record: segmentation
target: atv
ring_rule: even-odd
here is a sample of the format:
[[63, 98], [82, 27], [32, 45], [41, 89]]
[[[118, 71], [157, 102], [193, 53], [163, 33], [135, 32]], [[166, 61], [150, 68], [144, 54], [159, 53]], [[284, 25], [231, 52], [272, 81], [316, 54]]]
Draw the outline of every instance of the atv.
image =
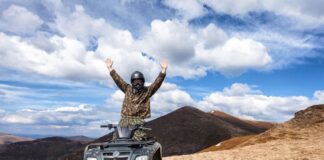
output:
[[109, 130], [113, 128], [117, 138], [106, 142], [89, 144], [84, 151], [84, 160], [162, 160], [162, 148], [160, 143], [158, 143], [154, 137], [147, 137], [140, 141], [132, 140], [133, 135], [136, 130], [151, 130], [150, 128], [146, 128], [141, 125], [132, 126], [128, 127], [121, 127], [117, 125], [111, 124], [107, 125], [101, 125], [101, 128], [108, 128]]

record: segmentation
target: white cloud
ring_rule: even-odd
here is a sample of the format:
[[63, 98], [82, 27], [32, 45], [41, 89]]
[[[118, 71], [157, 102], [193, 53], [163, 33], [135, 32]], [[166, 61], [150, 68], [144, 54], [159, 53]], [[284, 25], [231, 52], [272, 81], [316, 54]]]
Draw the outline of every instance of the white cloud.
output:
[[314, 93], [314, 97], [320, 101], [320, 102], [324, 103], [324, 90], [319, 90]]
[[189, 20], [197, 17], [203, 14], [204, 14], [204, 9], [202, 5], [199, 1], [193, 0], [187, 0], [186, 3], [181, 2], [183, 1], [171, 0], [165, 0], [162, 2], [166, 5], [176, 9], [180, 15], [184, 16], [184, 18]]
[[218, 91], [210, 94], [197, 103], [198, 108], [208, 111], [215, 109], [217, 109], [236, 116], [245, 117], [252, 117], [257, 120], [276, 121], [284, 121], [292, 118], [294, 113], [304, 108], [314, 104], [323, 103], [323, 102], [318, 95], [320, 95], [321, 91], [316, 91], [313, 99], [303, 96], [289, 96], [285, 97], [275, 96], [270, 96], [264, 95], [261, 91], [253, 89], [254, 88], [245, 84], [239, 84], [235, 83], [230, 88], [226, 88], [222, 91]]
[[107, 72], [103, 60], [97, 58], [93, 52], [87, 52], [82, 44], [78, 41], [74, 39], [70, 39], [65, 37], [60, 37], [54, 36], [50, 38], [50, 42], [56, 47], [55, 51], [49, 53], [34, 46], [29, 44], [19, 37], [14, 36], [10, 36], [0, 33], [0, 40], [1, 44], [0, 50], [0, 54], [4, 63], [0, 64], [2, 67], [14, 69], [25, 72], [29, 73], [33, 73], [33, 72], [51, 77], [54, 77], [70, 79], [77, 79], [80, 81], [88, 76], [90, 80], [91, 79], [95, 78], [100, 80], [106, 78]]
[[191, 59], [194, 55], [194, 48], [195, 40], [194, 33], [191, 31], [186, 23], [175, 20], [169, 20], [163, 21], [159, 20], [155, 20], [151, 22], [151, 29], [144, 37], [143, 48], [149, 51], [147, 52], [153, 54], [159, 58], [166, 58], [170, 59], [174, 63], [183, 63]]
[[198, 35], [200, 42], [202, 42], [203, 43], [205, 48], [207, 49], [214, 48], [214, 47], [223, 45], [229, 38], [229, 37], [222, 29], [218, 27], [214, 24], [211, 23], [204, 28], [198, 31]]
[[7, 112], [7, 114], [0, 118], [0, 123], [7, 124], [5, 123], [18, 124], [22, 124], [45, 125], [72, 125], [70, 126], [77, 125], [85, 125], [92, 121], [105, 120], [110, 113], [105, 112], [101, 112], [100, 113], [101, 109], [91, 106], [85, 104], [81, 104], [77, 106], [68, 106], [55, 108], [43, 109], [33, 109], [27, 108], [18, 110], [14, 112]]
[[0, 19], [0, 30], [2, 30], [15, 33], [20, 33], [29, 34], [35, 32], [43, 23], [43, 22], [39, 17], [23, 7], [15, 5], [11, 5], [10, 7], [2, 12]]
[[25, 87], [18, 87], [2, 84], [0, 84], [0, 98], [2, 101], [3, 102], [10, 102], [21, 101], [23, 96], [30, 94], [31, 94], [31, 92], [27, 92]]
[[254, 11], [259, 9], [262, 5], [263, 4], [258, 1], [260, 0], [246, 0], [239, 3], [238, 3], [234, 1], [226, 1], [224, 2], [220, 0], [209, 1], [205, 1], [203, 0], [204, 3], [214, 9], [215, 11], [223, 13], [227, 13], [235, 15], [240, 14], [244, 14], [250, 11]]
[[[167, 21], [155, 20], [151, 22], [151, 29], [135, 40], [129, 31], [114, 28], [102, 18], [93, 18], [86, 14], [82, 6], [77, 5], [72, 13], [68, 14], [62, 11], [55, 12], [56, 16], [55, 22], [50, 26], [60, 32], [62, 36], [52, 35], [45, 35], [39, 31], [34, 39], [7, 35], [0, 32], [0, 41], [2, 45], [0, 48], [0, 54], [4, 63], [0, 64], [2, 67], [9, 68], [29, 73], [35, 73], [49, 77], [61, 78], [79, 81], [106, 81], [108, 78], [108, 84], [112, 86], [112, 80], [108, 77], [108, 72], [103, 62], [105, 58], [109, 57], [114, 60], [114, 67], [123, 78], [128, 81], [129, 75], [135, 70], [139, 70], [143, 72], [149, 82], [155, 78], [160, 69], [159, 62], [164, 58], [170, 59], [170, 66], [168, 72], [169, 77], [180, 76], [186, 78], [192, 78], [204, 76], [208, 70], [215, 70], [227, 75], [238, 75], [249, 69], [256, 69], [263, 68], [271, 62], [271, 58], [268, 54], [266, 48], [259, 42], [249, 39], [241, 39], [231, 38], [222, 30], [215, 25], [211, 24], [204, 28], [197, 30], [193, 30], [186, 22], [177, 20], [165, 20]], [[94, 36], [97, 46], [96, 51], [86, 51], [90, 41]], [[145, 52], [148, 56], [143, 56], [141, 52]], [[38, 42], [40, 39], [42, 43]]]
[[[239, 39], [234, 37], [230, 38], [225, 32], [213, 24], [208, 25], [204, 28], [195, 31], [190, 28], [185, 22], [181, 22], [177, 20], [170, 20], [164, 21], [156, 20], [152, 22], [150, 31], [146, 33], [140, 43], [147, 52], [152, 53], [153, 57], [161, 58], [166, 57], [171, 60], [169, 75], [174, 76], [181, 76], [185, 78], [190, 78], [202, 76], [205, 76], [207, 70], [215, 70], [227, 75], [239, 75], [249, 69], [257, 69], [259, 70], [267, 68], [271, 64], [272, 60], [271, 56], [267, 53], [267, 48], [261, 43], [251, 39]], [[186, 69], [186, 73], [182, 71]]]
[[2, 114], [6, 112], [4, 109], [0, 109], [0, 114]]
[[[248, 38], [250, 36], [229, 35], [213, 23], [201, 28], [193, 28], [185, 21], [175, 19], [162, 21], [163, 20], [152, 20], [149, 30], [143, 32], [138, 38], [134, 38], [131, 31], [115, 28], [102, 18], [94, 18], [88, 15], [82, 6], [77, 5], [71, 13], [54, 7], [56, 17], [53, 23], [49, 23], [52, 29], [59, 32], [60, 36], [56, 35], [47, 35], [42, 32], [37, 32], [35, 38], [24, 38], [0, 33], [0, 40], [1, 44], [0, 53], [4, 63], [0, 64], [2, 67], [22, 71], [28, 73], [36, 73], [44, 76], [79, 81], [99, 81], [106, 84], [108, 79], [108, 85], [114, 85], [103, 62], [108, 56], [114, 60], [114, 67], [127, 82], [132, 71], [138, 70], [142, 71], [146, 77], [148, 82], [151, 82], [156, 76], [160, 70], [159, 62], [164, 58], [168, 58], [170, 61], [168, 76], [172, 77], [179, 76], [187, 79], [206, 76], [207, 71], [217, 71], [227, 76], [239, 75], [249, 70], [267, 70], [276, 68], [275, 66], [283, 66], [284, 61], [288, 63], [292, 56], [276, 56], [280, 58], [274, 59], [264, 44], [255, 39]], [[88, 51], [87, 49], [93, 39], [98, 47], [93, 51]], [[204, 2], [196, 2], [191, 6], [202, 5]], [[141, 52], [147, 53], [147, 56], [143, 56]], [[301, 43], [297, 42], [295, 46], [300, 46]], [[249, 1], [248, 3], [254, 3], [254, 1]], [[297, 57], [304, 56], [299, 54]]]
[[91, 111], [92, 109], [92, 107], [85, 105], [80, 105], [76, 107], [60, 107], [55, 109], [54, 111], [59, 112], [84, 112]]
[[210, 49], [204, 49], [202, 45], [196, 47], [197, 53], [197, 58], [200, 59], [202, 64], [207, 64], [212, 67], [212, 69], [219, 71], [226, 75], [239, 75], [249, 69], [264, 69], [271, 64], [272, 60], [271, 56], [268, 53], [266, 47], [262, 43], [255, 41], [251, 39], [242, 39], [232, 38], [227, 40], [223, 46]]
[[31, 124], [35, 122], [29, 115], [5, 115], [5, 116], [1, 118], [1, 122], [9, 124], [8, 123], [28, 124]]
[[232, 84], [230, 88], [226, 87], [224, 88], [223, 92], [225, 95], [234, 96], [243, 96], [245, 94], [257, 94], [262, 92], [258, 90], [255, 90], [250, 86], [246, 84], [237, 83], [233, 83], [235, 84]]
[[215, 11], [219, 13], [223, 13], [238, 16], [244, 15], [250, 12], [269, 11], [274, 13], [280, 15], [288, 17], [297, 22], [296, 26], [314, 28], [324, 24], [324, 5], [323, 1], [319, 0], [308, 1], [300, 0], [283, 0], [279, 1], [263, 0], [246, 0], [238, 3], [234, 0], [230, 1], [212, 0], [214, 1], [202, 0], [196, 0], [196, 2], [191, 2], [190, 5], [179, 4], [176, 0], [168, 0], [165, 4], [170, 7], [175, 9], [184, 17], [193, 17], [193, 18], [201, 16], [205, 13], [201, 11], [199, 12], [195, 12], [194, 17], [189, 11], [195, 8], [194, 12], [199, 9], [202, 10], [203, 5], [207, 5]]
[[323, 1], [319, 0], [308, 1], [298, 0], [286, 0], [284, 1], [269, 1], [263, 2], [264, 8], [267, 10], [272, 11], [278, 14], [290, 17], [298, 22], [296, 26], [305, 27], [315, 28], [317, 27], [324, 24], [324, 5]]

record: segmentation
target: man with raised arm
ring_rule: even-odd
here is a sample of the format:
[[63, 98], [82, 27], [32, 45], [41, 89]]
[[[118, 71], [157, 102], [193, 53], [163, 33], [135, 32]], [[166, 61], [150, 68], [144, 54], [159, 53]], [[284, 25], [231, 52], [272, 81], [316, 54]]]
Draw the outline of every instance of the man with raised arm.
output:
[[[167, 60], [163, 60], [161, 64], [162, 69], [158, 76], [152, 84], [148, 86], [144, 86], [145, 80], [144, 76], [141, 72], [137, 71], [133, 72], [131, 76], [131, 81], [130, 79], [131, 84], [129, 84], [122, 79], [112, 67], [113, 66], [113, 62], [109, 57], [106, 61], [106, 65], [109, 71], [111, 76], [116, 84], [125, 94], [124, 100], [122, 105], [121, 114], [121, 118], [118, 124], [122, 127], [126, 127], [136, 125], [144, 125], [144, 119], [151, 117], [150, 110], [150, 97], [154, 95], [154, 94], [160, 87], [165, 77], [168, 64]], [[140, 130], [136, 130], [132, 139], [137, 140], [141, 140], [146, 135], [144, 131]], [[113, 139], [117, 138], [115, 134]]]

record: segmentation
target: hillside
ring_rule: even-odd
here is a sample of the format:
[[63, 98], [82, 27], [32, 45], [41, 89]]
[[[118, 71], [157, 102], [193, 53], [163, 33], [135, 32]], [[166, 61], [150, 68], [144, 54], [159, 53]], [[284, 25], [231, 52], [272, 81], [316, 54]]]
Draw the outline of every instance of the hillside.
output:
[[0, 133], [0, 145], [7, 144], [16, 143], [14, 142], [29, 141], [33, 139], [25, 138], [21, 137], [12, 135], [10, 134], [4, 133]]
[[192, 159], [207, 160], [217, 159], [221, 160], [244, 159], [256, 160], [260, 159], [265, 160], [289, 160], [293, 159], [310, 160], [319, 160], [324, 159], [324, 105], [315, 105], [295, 113], [295, 117], [287, 122], [278, 125], [258, 135], [251, 137], [246, 141], [238, 145], [234, 149], [212, 152], [207, 152], [189, 155], [168, 157], [164, 159], [168, 160]]

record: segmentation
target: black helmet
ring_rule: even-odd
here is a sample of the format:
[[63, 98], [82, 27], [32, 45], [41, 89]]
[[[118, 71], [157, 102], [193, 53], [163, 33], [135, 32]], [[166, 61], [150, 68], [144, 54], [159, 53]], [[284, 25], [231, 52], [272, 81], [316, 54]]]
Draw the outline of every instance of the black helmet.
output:
[[136, 71], [132, 73], [131, 78], [131, 82], [132, 84], [134, 80], [139, 79], [143, 80], [144, 83], [145, 81], [144, 75], [140, 72], [138, 71]]

